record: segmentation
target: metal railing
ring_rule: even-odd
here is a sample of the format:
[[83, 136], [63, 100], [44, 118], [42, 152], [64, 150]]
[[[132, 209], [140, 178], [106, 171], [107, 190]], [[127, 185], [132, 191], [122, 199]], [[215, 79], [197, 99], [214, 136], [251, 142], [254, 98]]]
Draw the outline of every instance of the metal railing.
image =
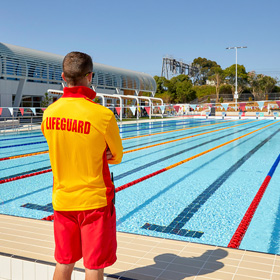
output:
[[11, 107], [13, 108], [1, 107], [2, 110], [0, 118], [0, 134], [11, 133], [17, 133], [21, 131], [30, 131], [39, 130], [41, 129], [41, 125], [43, 113], [43, 108], [32, 108], [32, 110], [29, 108], [23, 108]]

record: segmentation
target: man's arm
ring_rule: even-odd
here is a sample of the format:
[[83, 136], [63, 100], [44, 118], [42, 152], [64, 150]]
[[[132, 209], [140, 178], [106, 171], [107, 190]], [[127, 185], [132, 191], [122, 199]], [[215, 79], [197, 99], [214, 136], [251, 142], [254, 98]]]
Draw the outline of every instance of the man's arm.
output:
[[122, 141], [120, 137], [119, 130], [117, 123], [115, 119], [114, 115], [113, 115], [108, 125], [105, 136], [105, 139], [109, 149], [109, 151], [107, 151], [107, 157], [108, 163], [112, 164], [116, 164], [120, 163], [122, 159], [123, 153]]

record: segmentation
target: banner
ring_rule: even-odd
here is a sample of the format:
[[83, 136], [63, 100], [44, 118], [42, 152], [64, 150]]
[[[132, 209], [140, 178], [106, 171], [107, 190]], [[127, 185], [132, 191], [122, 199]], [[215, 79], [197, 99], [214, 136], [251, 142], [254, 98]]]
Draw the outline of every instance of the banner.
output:
[[115, 108], [119, 117], [120, 113], [121, 108], [119, 107], [115, 107]]
[[165, 110], [165, 105], [161, 105], [160, 108], [162, 112], [163, 115]]
[[30, 110], [34, 113], [32, 114], [36, 115], [36, 109], [34, 108], [30, 108]]
[[146, 111], [148, 114], [149, 116], [150, 114], [150, 109], [152, 108], [148, 107], [144, 107]]
[[135, 106], [131, 106], [130, 109], [131, 110], [133, 115], [135, 115], [136, 109], [136, 107]]
[[2, 108], [0, 108], [0, 117], [2, 113]]
[[22, 116], [23, 116], [24, 112], [24, 108], [19, 108], [20, 111]]
[[221, 103], [222, 106], [225, 110], [226, 112], [228, 108], [228, 104], [230, 103]]
[[190, 105], [190, 106], [194, 111], [196, 109], [197, 105], [195, 103], [194, 105]]
[[176, 111], [178, 113], [180, 106], [176, 105], [173, 106], [173, 107]]
[[240, 105], [240, 107], [242, 111], [242, 113], [245, 109], [246, 102], [241, 102]]
[[264, 101], [257, 101], [259, 107], [262, 111], [264, 105]]
[[11, 108], [8, 108], [10, 112], [11, 116], [13, 116], [13, 108], [9, 107]]

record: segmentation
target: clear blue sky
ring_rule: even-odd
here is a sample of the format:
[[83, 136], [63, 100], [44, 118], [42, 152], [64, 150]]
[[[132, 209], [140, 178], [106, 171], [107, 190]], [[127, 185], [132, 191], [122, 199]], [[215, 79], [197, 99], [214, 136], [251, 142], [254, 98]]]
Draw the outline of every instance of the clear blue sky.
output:
[[2, 0], [0, 6], [1, 12], [0, 21], [1, 31], [0, 42], [6, 43], [62, 55], [74, 50], [86, 52], [91, 55], [95, 62], [113, 66], [147, 73], [153, 75], [161, 75], [162, 59], [165, 55], [171, 55], [176, 59], [181, 59], [188, 64], [198, 57], [204, 57], [217, 62], [223, 69], [235, 63], [235, 51], [225, 49], [232, 46], [247, 46], [247, 49], [238, 50], [238, 64], [244, 65], [247, 71], [255, 70], [260, 73], [274, 77], [280, 75], [280, 0], [235, 0], [231, 1], [217, 0], [172, 0], [143, 0], [139, 1], [127, 0], [88, 0], [80, 1], [68, 0], [28, 1], [16, 0], [12, 1]]

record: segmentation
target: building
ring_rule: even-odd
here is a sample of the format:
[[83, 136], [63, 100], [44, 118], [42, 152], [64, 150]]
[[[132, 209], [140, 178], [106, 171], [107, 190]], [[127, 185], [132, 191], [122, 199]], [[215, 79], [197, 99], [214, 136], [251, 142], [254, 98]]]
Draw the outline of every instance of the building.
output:
[[[63, 56], [40, 51], [12, 45], [3, 43], [0, 43], [0, 107], [4, 108], [13, 107], [15, 108], [20, 107], [41, 107], [41, 101], [48, 89], [62, 90], [63, 86], [63, 82], [61, 77]], [[144, 73], [122, 69], [93, 62], [95, 75], [92, 81], [92, 86], [96, 92], [102, 94], [107, 97], [114, 96], [122, 96], [126, 95], [137, 96], [141, 96], [143, 92], [149, 92], [151, 96], [154, 96], [156, 89], [156, 83], [152, 76]]]

